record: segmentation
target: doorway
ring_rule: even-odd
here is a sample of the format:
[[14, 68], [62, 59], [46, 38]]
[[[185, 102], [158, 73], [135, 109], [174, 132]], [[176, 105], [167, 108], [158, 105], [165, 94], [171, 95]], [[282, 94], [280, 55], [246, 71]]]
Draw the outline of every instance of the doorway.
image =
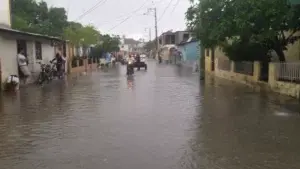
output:
[[17, 40], [17, 53], [21, 53], [20, 52], [23, 48], [24, 52], [25, 57], [27, 57], [27, 45], [25, 40]]
[[[27, 58], [27, 44], [25, 40], [17, 40], [17, 53], [18, 55], [21, 51], [22, 49], [24, 52], [24, 56]], [[23, 78], [24, 76], [20, 70], [19, 66], [17, 65], [18, 67], [18, 73], [20, 78]], [[27, 59], [27, 64], [28, 64], [28, 60]], [[16, 63], [18, 64], [18, 62]]]

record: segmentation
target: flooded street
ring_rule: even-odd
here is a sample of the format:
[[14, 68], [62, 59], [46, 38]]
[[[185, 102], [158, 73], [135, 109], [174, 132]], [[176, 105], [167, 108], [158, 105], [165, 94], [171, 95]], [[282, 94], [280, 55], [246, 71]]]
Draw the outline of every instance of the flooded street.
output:
[[125, 75], [125, 66], [120, 66], [107, 72], [93, 72], [85, 76], [75, 76], [64, 82], [53, 82], [54, 84], [41, 87], [31, 86], [22, 89], [21, 94], [14, 96], [7, 96], [1, 101], [0, 126], [0, 169], [7, 169], [281, 169], [286, 168], [293, 169], [300, 168], [300, 122], [299, 107], [296, 101], [287, 99], [274, 95], [256, 93], [245, 87], [225, 80], [213, 79], [199, 81], [197, 76], [168, 65], [159, 65], [149, 60], [148, 71], [136, 71], [133, 79], [128, 79]]

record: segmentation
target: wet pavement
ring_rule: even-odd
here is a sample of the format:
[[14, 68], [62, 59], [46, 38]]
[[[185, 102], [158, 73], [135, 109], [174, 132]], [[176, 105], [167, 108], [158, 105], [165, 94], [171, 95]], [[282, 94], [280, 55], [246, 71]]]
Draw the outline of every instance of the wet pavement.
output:
[[204, 81], [199, 81], [197, 75], [168, 65], [158, 65], [150, 60], [148, 72], [143, 71], [137, 72], [131, 80], [125, 76], [125, 67], [121, 66], [106, 72], [93, 72], [85, 76], [75, 76], [63, 82], [57, 82], [42, 87], [30, 86], [22, 89], [21, 93], [14, 96], [7, 96], [2, 99], [0, 117], [0, 168], [7, 169], [267, 169], [300, 168], [300, 137], [299, 133], [300, 125], [299, 106], [295, 100], [271, 94], [258, 94], [243, 86], [224, 80], [208, 78]]

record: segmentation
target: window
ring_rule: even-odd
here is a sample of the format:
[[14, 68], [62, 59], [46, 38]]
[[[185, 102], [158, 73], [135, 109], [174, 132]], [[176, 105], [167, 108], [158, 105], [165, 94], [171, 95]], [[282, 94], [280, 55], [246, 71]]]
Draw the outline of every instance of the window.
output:
[[209, 49], [206, 49], [206, 56], [209, 56], [210, 54], [210, 53]]
[[189, 34], [184, 34], [183, 36], [183, 40], [187, 41], [189, 38]]
[[175, 35], [171, 35], [171, 44], [175, 44]]
[[40, 42], [35, 42], [35, 47], [36, 59], [38, 60], [42, 60], [42, 47]]

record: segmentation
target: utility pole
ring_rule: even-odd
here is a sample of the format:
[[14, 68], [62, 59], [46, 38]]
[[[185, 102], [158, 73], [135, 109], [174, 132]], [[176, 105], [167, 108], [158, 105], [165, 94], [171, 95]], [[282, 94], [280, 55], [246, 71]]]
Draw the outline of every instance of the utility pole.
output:
[[154, 57], [158, 57], [159, 44], [158, 33], [157, 18], [157, 8], [155, 7], [153, 8], [148, 8], [148, 10], [146, 14], [143, 15], [149, 15], [150, 12], [153, 12], [154, 14], [155, 28], [155, 33], [156, 47], [156, 56]]
[[159, 43], [158, 35], [157, 20], [157, 10], [155, 6], [154, 10], [155, 24], [155, 30], [156, 44], [156, 56], [158, 57]]
[[149, 42], [151, 42], [151, 28], [149, 28]]
[[151, 28], [149, 27], [150, 28], [145, 28], [145, 33], [148, 29], [149, 36], [148, 34], [149, 41], [150, 43], [152, 38], [151, 37]]

